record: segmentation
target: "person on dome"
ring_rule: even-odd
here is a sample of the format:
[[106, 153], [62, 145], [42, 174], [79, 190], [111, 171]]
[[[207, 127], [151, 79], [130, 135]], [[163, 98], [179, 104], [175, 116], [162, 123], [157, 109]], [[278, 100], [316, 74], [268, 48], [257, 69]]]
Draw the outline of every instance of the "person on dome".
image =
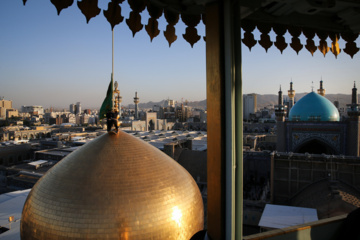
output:
[[106, 113], [107, 125], [107, 131], [110, 132], [113, 125], [114, 125], [115, 129], [114, 133], [118, 133], [118, 123], [119, 113], [117, 109], [118, 108], [113, 108], [113, 109], [109, 111]]

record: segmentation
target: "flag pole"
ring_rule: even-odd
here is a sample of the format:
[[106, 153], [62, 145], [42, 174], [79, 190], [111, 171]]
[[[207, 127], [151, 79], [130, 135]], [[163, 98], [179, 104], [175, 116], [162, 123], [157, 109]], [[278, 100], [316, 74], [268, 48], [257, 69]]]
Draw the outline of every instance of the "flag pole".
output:
[[114, 31], [112, 28], [112, 76], [114, 72]]
[[99, 118], [100, 120], [106, 117], [107, 119], [107, 114], [108, 112], [113, 110], [114, 104], [114, 83], [113, 79], [114, 67], [114, 32], [112, 28], [112, 66], [111, 79], [107, 92], [106, 96], [100, 108], [99, 114]]
[[[114, 28], [112, 28], [112, 79], [114, 79]], [[114, 90], [114, 80], [113, 82], [113, 86], [112, 86]], [[114, 100], [114, 95], [112, 100], [113, 102]]]

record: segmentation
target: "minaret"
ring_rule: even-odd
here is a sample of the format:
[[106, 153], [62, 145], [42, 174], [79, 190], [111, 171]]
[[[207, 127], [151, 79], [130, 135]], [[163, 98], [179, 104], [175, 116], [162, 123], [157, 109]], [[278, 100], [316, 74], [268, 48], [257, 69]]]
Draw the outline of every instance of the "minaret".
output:
[[286, 109], [283, 103], [283, 93], [280, 85], [280, 89], [278, 93], [278, 105], [274, 105], [275, 110], [276, 122], [277, 131], [276, 150], [281, 152], [285, 151], [286, 145], [286, 140], [285, 142], [286, 136], [286, 130], [285, 132], [286, 126], [285, 118], [286, 114]]
[[352, 90], [352, 100], [351, 104], [347, 104], [348, 110], [347, 108], [347, 113], [350, 118], [357, 119], [360, 115], [360, 110], [359, 108], [360, 104], [358, 104], [358, 100], [357, 89], [354, 81], [354, 86]]
[[283, 105], [283, 97], [281, 87], [281, 86], [280, 84], [280, 89], [278, 93], [278, 105]]
[[358, 100], [357, 89], [354, 81], [354, 86], [352, 90], [352, 100], [351, 104], [347, 104], [347, 113], [348, 117], [349, 117], [347, 138], [351, 149], [348, 150], [348, 155], [359, 156], [360, 156], [360, 138], [359, 140], [360, 132], [360, 104], [358, 104]]
[[275, 105], [275, 113], [276, 119], [279, 123], [281, 121], [282, 123], [285, 119], [286, 112], [285, 110], [285, 106], [283, 104], [283, 94], [280, 85], [280, 89], [278, 93], [278, 105]]
[[321, 79], [320, 83], [320, 87], [317, 91], [318, 94], [322, 96], [325, 96], [325, 89], [323, 87], [323, 82]]
[[288, 110], [289, 112], [294, 104], [295, 90], [293, 90], [293, 83], [291, 80], [290, 85], [290, 90], [288, 90], [289, 102], [289, 108]]
[[138, 117], [138, 107], [139, 99], [137, 95], [137, 92], [135, 92], [134, 102], [135, 104], [135, 118], [137, 121]]
[[355, 84], [355, 80], [354, 82], [354, 86], [352, 90], [352, 104], [356, 105], [358, 104], [358, 100], [357, 89]]

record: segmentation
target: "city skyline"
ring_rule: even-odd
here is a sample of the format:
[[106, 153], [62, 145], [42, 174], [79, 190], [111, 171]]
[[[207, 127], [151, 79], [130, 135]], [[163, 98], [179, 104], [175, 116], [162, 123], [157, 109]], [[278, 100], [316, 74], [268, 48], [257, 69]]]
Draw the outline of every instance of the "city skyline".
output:
[[[58, 17], [55, 8], [48, 0], [28, 1], [25, 7], [21, 0], [15, 1], [5, 0], [0, 2], [0, 28], [2, 33], [0, 37], [0, 74], [1, 88], [0, 95], [13, 102], [14, 107], [18, 108], [22, 105], [41, 105], [45, 107], [66, 107], [73, 102], [82, 102], [84, 108], [99, 108], [105, 96], [111, 73], [111, 27], [103, 16], [96, 17], [87, 24], [85, 18], [75, 4], [62, 12]], [[166, 26], [163, 15], [159, 20], [160, 36], [151, 41], [145, 30], [141, 31], [133, 37], [125, 22], [129, 15], [130, 10], [126, 2], [122, 10], [123, 22], [114, 28], [115, 42], [115, 63], [114, 80], [118, 81], [124, 105], [132, 104], [135, 91], [139, 93], [140, 102], [159, 101], [166, 99], [197, 101], [206, 100], [206, 82], [205, 43], [202, 39], [192, 47], [182, 38], [186, 26], [180, 19], [176, 27], [177, 40], [169, 47], [162, 33]], [[337, 93], [350, 94], [360, 61], [358, 52], [354, 59], [342, 52], [337, 59], [330, 51], [325, 57], [317, 50], [313, 56], [303, 49], [298, 55], [288, 46], [282, 55], [274, 45], [267, 52], [257, 45], [250, 51], [243, 45], [243, 93], [277, 94], [280, 84], [284, 92], [288, 90], [290, 81], [293, 81], [296, 92], [310, 92], [313, 85], [316, 90], [319, 82], [322, 78], [327, 93]], [[197, 28], [200, 36], [205, 37], [205, 28], [201, 21]], [[99, 2], [100, 9], [107, 9], [105, 2]], [[286, 32], [286, 42], [291, 42], [291, 36]], [[255, 30], [255, 39], [259, 40], [259, 32]], [[146, 25], [146, 17], [142, 17], [142, 24]], [[146, 9], [141, 16], [149, 16]], [[341, 39], [340, 48], [344, 48], [344, 43]], [[360, 38], [356, 42], [360, 47]], [[275, 36], [270, 36], [273, 42]], [[317, 36], [314, 43], [318, 43]], [[305, 40], [301, 39], [304, 45]]]

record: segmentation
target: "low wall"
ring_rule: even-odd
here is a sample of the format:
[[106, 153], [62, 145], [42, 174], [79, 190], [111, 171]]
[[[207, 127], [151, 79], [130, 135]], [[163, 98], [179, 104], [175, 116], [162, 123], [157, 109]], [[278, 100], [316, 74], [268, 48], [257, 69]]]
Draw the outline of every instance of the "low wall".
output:
[[339, 230], [341, 225], [343, 221], [347, 215], [338, 216], [300, 225], [279, 229], [269, 231], [244, 237], [243, 236], [243, 240], [290, 240], [288, 239], [295, 240], [334, 240], [338, 239]]

